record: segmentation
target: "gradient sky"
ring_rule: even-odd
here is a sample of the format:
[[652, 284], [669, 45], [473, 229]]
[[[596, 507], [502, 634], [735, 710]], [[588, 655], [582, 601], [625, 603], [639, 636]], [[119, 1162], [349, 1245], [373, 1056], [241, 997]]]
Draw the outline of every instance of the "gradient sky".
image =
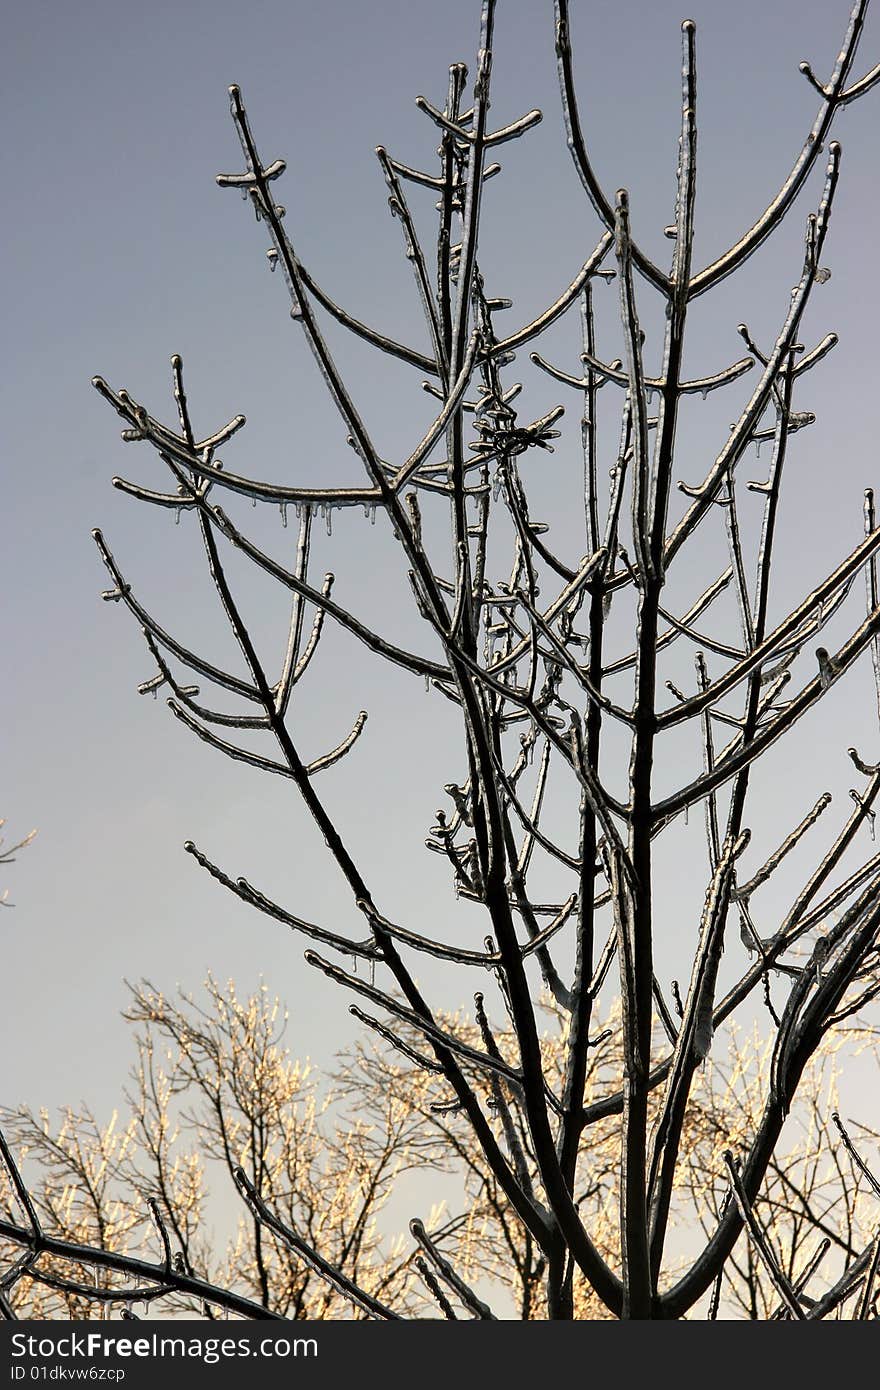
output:
[[[242, 873], [305, 917], [351, 926], [354, 910], [292, 790], [213, 754], [134, 687], [153, 672], [134, 622], [98, 597], [108, 582], [89, 532], [99, 524], [146, 605], [165, 625], [224, 654], [193, 527], [121, 496], [108, 481], [117, 472], [161, 488], [160, 464], [118, 440], [118, 420], [88, 383], [99, 372], [172, 422], [169, 355], [182, 353], [196, 426], [205, 435], [241, 410], [250, 423], [223, 455], [237, 471], [294, 482], [356, 481], [356, 465], [264, 255], [268, 239], [233, 193], [216, 188], [214, 174], [241, 168], [225, 88], [240, 83], [264, 158], [289, 162], [279, 193], [300, 257], [333, 296], [376, 326], [423, 345], [418, 307], [373, 147], [430, 168], [436, 131], [412, 104], [418, 92], [442, 106], [449, 62], [474, 59], [480, 10], [475, 0], [309, 3], [299, 0], [33, 3], [8, 8], [4, 22], [4, 288], [2, 630], [2, 814], [14, 839], [36, 825], [40, 835], [3, 878], [17, 907], [6, 914], [2, 1098], [35, 1106], [89, 1100], [101, 1110], [117, 1095], [131, 1058], [121, 1021], [125, 978], [196, 989], [208, 968], [250, 990], [261, 972], [290, 1005], [292, 1050], [324, 1061], [351, 1030], [343, 996], [301, 962], [302, 945], [222, 892], [180, 849], [190, 837], [233, 874]], [[877, 481], [877, 91], [838, 117], [844, 171], [825, 257], [833, 278], [815, 294], [805, 334], [809, 346], [835, 328], [842, 344], [806, 382], [798, 408], [816, 410], [818, 424], [798, 438], [784, 500], [777, 615], [859, 541], [863, 487]], [[455, 728], [446, 702], [332, 634], [297, 707], [294, 727], [309, 758], [338, 742], [363, 706], [371, 720], [353, 760], [328, 774], [325, 791], [394, 917], [442, 925], [452, 900], [446, 874], [419, 846], [459, 762], [443, 758]], [[812, 121], [818, 100], [796, 68], [803, 57], [829, 72], [846, 26], [850, 0], [775, 0], [771, 5], [700, 0], [688, 8], [698, 25], [700, 170], [696, 260], [702, 265], [746, 228], [781, 183]], [[502, 153], [503, 175], [487, 187], [482, 259], [489, 293], [514, 298], [510, 327], [527, 320], [566, 286], [600, 233], [566, 152], [555, 72], [551, 0], [499, 0], [493, 85], [493, 125], [541, 106], [545, 123]], [[577, 78], [597, 171], [607, 189], [629, 187], [636, 233], [651, 256], [668, 258], [680, 100], [679, 0], [577, 0], [572, 9]], [[877, 724], [866, 662], [773, 766], [760, 809], [768, 852], [826, 786], [839, 793], [842, 817], [852, 779], [846, 744], [877, 758]], [[713, 372], [741, 355], [739, 320], [767, 339], [799, 274], [804, 218], [818, 196], [818, 170], [780, 237], [695, 310], [688, 371]], [[416, 641], [412, 621], [393, 605], [401, 574], [386, 528], [344, 513], [319, 552], [360, 614]], [[392, 369], [331, 333], [386, 457], [405, 457], [432, 411], [414, 372]], [[676, 476], [701, 478], [747, 388], [695, 417]], [[565, 398], [522, 357], [526, 420]], [[571, 319], [540, 346], [567, 370], [577, 369], [577, 322]], [[579, 469], [576, 399], [568, 401], [570, 428], [548, 470]], [[278, 598], [267, 593], [257, 628], [285, 640]], [[870, 15], [855, 75], [877, 60], [880, 24]], [[656, 312], [644, 304], [648, 359], [657, 362]], [[604, 309], [608, 357], [615, 356], [613, 288]], [[683, 574], [675, 600], [697, 590], [698, 569]]]

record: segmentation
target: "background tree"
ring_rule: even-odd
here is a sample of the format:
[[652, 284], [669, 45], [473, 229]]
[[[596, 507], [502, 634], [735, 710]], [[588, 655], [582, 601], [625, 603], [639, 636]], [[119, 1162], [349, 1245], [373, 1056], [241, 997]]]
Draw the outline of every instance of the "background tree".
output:
[[[169, 428], [128, 392], [94, 382], [125, 421], [124, 439], [151, 443], [172, 476], [169, 493], [117, 478], [123, 492], [194, 521], [242, 666], [234, 671], [166, 629], [141, 603], [100, 533], [95, 536], [114, 585], [104, 597], [125, 604], [141, 626], [158, 671], [140, 689], [170, 688], [172, 713], [208, 745], [295, 785], [347, 884], [362, 924], [353, 934], [303, 920], [189, 844], [193, 857], [237, 897], [353, 963], [349, 970], [311, 949], [307, 961], [385, 1013], [386, 1023], [357, 1006], [356, 1015], [388, 1041], [401, 1026], [422, 1036], [408, 1053], [467, 1122], [497, 1187], [540, 1254], [548, 1316], [571, 1318], [581, 1281], [614, 1317], [683, 1317], [717, 1284], [744, 1229], [791, 1317], [825, 1316], [861, 1281], [858, 1312], [870, 1310], [878, 1245], [865, 1245], [825, 1300], [794, 1286], [764, 1236], [759, 1211], [781, 1134], [806, 1069], [827, 1032], [871, 1003], [877, 992], [878, 859], [857, 857], [856, 837], [872, 824], [880, 772], [853, 747], [854, 807], [771, 927], [752, 902], [829, 807], [827, 794], [751, 847], [754, 769], [869, 651], [880, 686], [876, 553], [880, 545], [872, 492], [864, 494], [864, 538], [838, 565], [819, 557], [813, 589], [774, 620], [771, 578], [786, 460], [814, 416], [800, 407], [800, 381], [837, 343], [829, 333], [808, 352], [800, 340], [814, 289], [829, 277], [823, 259], [840, 165], [840, 146], [826, 143], [835, 114], [880, 81], [880, 69], [851, 78], [867, 2], [858, 0], [829, 81], [801, 66], [819, 96], [819, 112], [790, 174], [754, 225], [700, 271], [693, 264], [697, 161], [695, 25], [684, 22], [682, 116], [670, 270], [659, 268], [633, 238], [628, 194], [605, 195], [589, 159], [576, 100], [567, 3], [557, 0], [555, 37], [569, 149], [604, 230], [568, 287], [535, 319], [506, 334], [497, 319], [506, 307], [480, 255], [480, 213], [494, 149], [524, 134], [541, 118], [537, 110], [498, 128], [488, 120], [495, 4], [486, 0], [470, 107], [465, 65], [452, 65], [444, 108], [417, 100], [440, 134], [439, 171], [414, 170], [380, 149], [379, 158], [425, 310], [429, 350], [414, 349], [351, 317], [299, 262], [273, 187], [286, 166], [261, 160], [238, 87], [231, 89], [232, 113], [247, 167], [218, 181], [241, 191], [272, 241], [269, 250], [367, 480], [356, 486], [304, 488], [225, 468], [216, 454], [244, 424], [243, 416], [202, 438], [192, 423], [179, 356], [171, 360], [179, 423]], [[448, 860], [456, 895], [479, 908], [490, 933], [480, 951], [396, 922], [314, 780], [355, 748], [367, 715], [329, 752], [308, 758], [292, 733], [291, 695], [311, 664], [328, 617], [387, 661], [419, 677], [460, 716], [460, 755], [428, 845]], [[757, 995], [771, 1046], [769, 1072], [746, 1144], [723, 1154], [721, 1177], [730, 1185], [706, 1240], [681, 1271], [667, 1241], [698, 1079], [722, 1024]], [[692, 375], [684, 367], [691, 305], [734, 273], [782, 223], [824, 149], [826, 173], [793, 291], [781, 293], [777, 337], [763, 347], [739, 324], [749, 357]], [[367, 626], [310, 570], [314, 514], [355, 506], [389, 524], [425, 634], [427, 655]], [[563, 407], [521, 415], [507, 370], [518, 352], [577, 304], [583, 320], [579, 375], [531, 354], [531, 360], [581, 404], [583, 542], [562, 552], [535, 509]], [[433, 421], [408, 457], [386, 460], [362, 414], [360, 382], [344, 380], [328, 344], [322, 314], [424, 374], [438, 407]], [[608, 1254], [575, 1201], [594, 1126], [615, 1115], [620, 1177], [616, 1254]], [[473, 1043], [432, 1009], [415, 972], [425, 955], [495, 980]], [[685, 402], [739, 382], [750, 370], [757, 379], [701, 482], [689, 482]], [[255, 596], [232, 579], [243, 558], [293, 596], [288, 636], [269, 661], [246, 614]], [[587, 1100], [595, 1004], [616, 967], [621, 1071], [598, 1100]], [[708, 863], [702, 908], [661, 868], [691, 806], [704, 809]], [[245, 498], [299, 513], [298, 545], [292, 568], [264, 529], [216, 503], [218, 488], [231, 508]], [[535, 999], [543, 986], [567, 1015], [564, 1067], [554, 1087], [542, 1045]], [[616, 277], [621, 356], [601, 355], [594, 281]], [[238, 1179], [256, 1217], [322, 1265], [243, 1170]], [[599, 389], [621, 404], [609, 486], [599, 470]], [[431, 268], [403, 187], [428, 187], [438, 213]], [[636, 289], [659, 296], [662, 348], [650, 370]], [[392, 1306], [327, 1265], [325, 1277], [374, 1317], [398, 1316]], [[665, 998], [672, 937], [690, 942], [689, 983]], [[740, 466], [751, 444], [770, 443], [768, 477], [743, 483]], [[867, 616], [853, 627], [848, 600], [858, 574], [867, 576]], [[753, 959], [721, 961], [732, 927]], [[497, 1134], [474, 1072], [488, 1079], [502, 1126]], [[217, 688], [208, 705], [180, 668]], [[520, 1107], [527, 1148], [504, 1112]], [[717, 520], [725, 560], [705, 532]], [[696, 646], [695, 677], [678, 654]], [[17, 1237], [36, 1250], [40, 1239], [22, 1227]], [[373, 815], [384, 788], [369, 787]]]
[[[149, 1258], [167, 1241], [173, 1247], [175, 1268], [222, 1289], [231, 1289], [274, 1315], [295, 1318], [344, 1317], [349, 1305], [307, 1266], [281, 1235], [256, 1217], [243, 1215], [234, 1179], [240, 1167], [285, 1224], [296, 1228], [341, 1271], [377, 1296], [395, 1297], [405, 1309], [412, 1304], [409, 1251], [379, 1233], [376, 1222], [398, 1176], [415, 1167], [442, 1166], [445, 1157], [435, 1136], [425, 1133], [401, 1088], [373, 1097], [369, 1122], [340, 1106], [310, 1067], [293, 1061], [281, 1041], [286, 1017], [264, 987], [245, 1001], [209, 976], [205, 1006], [185, 998], [171, 1002], [147, 984], [134, 988], [127, 1018], [137, 1025], [137, 1061], [124, 1107], [103, 1128], [90, 1112], [63, 1111], [59, 1127], [24, 1108], [7, 1116], [7, 1133], [38, 1175], [32, 1194], [42, 1222], [66, 1241]], [[62, 1260], [51, 1260], [30, 1287], [18, 1287], [18, 1307], [30, 1316], [89, 1316], [97, 1297], [119, 1304], [118, 1281], [110, 1270], [95, 1271], [78, 1261], [71, 1288]], [[202, 1311], [204, 1300], [179, 1294], [169, 1308]], [[228, 1231], [227, 1243], [206, 1233], [215, 1227]], [[233, 1201], [221, 1201], [224, 1177]]]
[[[4, 849], [4, 839], [0, 836], [0, 865], [8, 865], [14, 863], [17, 853], [31, 843], [36, 834], [36, 828], [32, 830], [15, 844]], [[0, 906], [7, 907], [13, 906], [8, 897], [9, 889], [5, 887], [0, 894]], [[7, 824], [5, 818], [0, 818], [0, 830]]]
[[[503, 1316], [546, 1317], [545, 1265], [541, 1251], [517, 1219], [459, 1111], [435, 1102], [430, 1077], [376, 1039], [340, 1055], [329, 1076], [292, 1061], [283, 1035], [286, 1015], [264, 987], [245, 1001], [209, 976], [204, 1004], [184, 996], [171, 1002], [146, 983], [134, 989], [127, 1017], [136, 1027], [137, 1060], [124, 1104], [103, 1127], [90, 1111], [63, 1110], [58, 1125], [23, 1108], [3, 1115], [7, 1139], [25, 1160], [34, 1203], [43, 1224], [62, 1240], [151, 1261], [167, 1237], [178, 1270], [290, 1318], [347, 1317], [352, 1305], [310, 1269], [275, 1229], [241, 1213], [234, 1176], [240, 1165], [283, 1221], [375, 1297], [390, 1297], [411, 1316], [436, 1316], [436, 1259], [448, 1261]], [[814, 1287], [828, 1288], [869, 1239], [877, 1200], [863, 1174], [850, 1171], [831, 1120], [841, 1049], [869, 1048], [876, 1064], [877, 1039], [865, 1030], [823, 1045], [804, 1079], [782, 1154], [769, 1171], [762, 1198], [763, 1232], [793, 1283], [811, 1269]], [[767, 1058], [759, 1056], [760, 1041], [730, 1034], [729, 1055], [701, 1073], [684, 1130], [673, 1217], [679, 1264], [684, 1268], [698, 1222], [711, 1231], [726, 1195], [721, 1152], [745, 1150], [760, 1113]], [[126, 1308], [125, 1290], [112, 1271], [55, 1257], [39, 1261], [11, 1290], [10, 1304], [18, 1316], [87, 1318]], [[606, 1259], [619, 1259], [619, 1233], [614, 1215], [620, 1186], [618, 1126], [612, 1115], [596, 1124], [575, 1199]], [[775, 1287], [746, 1240], [739, 1241], [716, 1301], [721, 1316], [784, 1316]], [[506, 1104], [485, 1074], [470, 1067], [472, 1083], [495, 1122], [514, 1133], [531, 1185], [538, 1182], [522, 1106], [515, 1096]], [[585, 1096], [597, 1101], [621, 1078], [620, 1029], [610, 1025], [591, 1056]], [[403, 1187], [394, 1206], [399, 1215], [418, 1174], [416, 1189], [443, 1190], [445, 1202], [407, 1236], [398, 1232], [388, 1203], [398, 1179]], [[568, 1018], [555, 1004], [546, 1006], [541, 1049], [550, 1084], [561, 1084]], [[609, 1316], [586, 1282], [576, 1277], [573, 1308], [580, 1319]], [[168, 1313], [216, 1313], [216, 1306], [184, 1294], [164, 1294], [154, 1291]], [[472, 1046], [480, 1042], [480, 1007], [476, 1020], [444, 1019]], [[6, 1183], [2, 1216], [14, 1219], [14, 1197]], [[515, 1038], [499, 1037], [504, 1053], [515, 1049]]]

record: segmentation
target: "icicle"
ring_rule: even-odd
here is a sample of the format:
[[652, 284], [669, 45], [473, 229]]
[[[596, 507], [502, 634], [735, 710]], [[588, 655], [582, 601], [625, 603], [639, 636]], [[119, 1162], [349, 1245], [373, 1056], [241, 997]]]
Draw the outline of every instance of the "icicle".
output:
[[270, 271], [274, 273], [277, 266], [279, 257], [276, 248], [270, 248], [266, 253], [270, 268]]
[[371, 525], [375, 525], [376, 517], [376, 504], [371, 504], [369, 508], [369, 519]]
[[257, 504], [257, 500], [256, 497], [252, 497], [252, 508], [256, 508]]
[[280, 504], [280, 508], [281, 523], [283, 528], [287, 528], [287, 503], [283, 501]]
[[654, 388], [649, 385], [645, 385], [645, 396], [646, 404], [651, 404], [653, 398], [654, 392]]
[[328, 538], [332, 533], [332, 504], [327, 504], [325, 508], [326, 531]]
[[684, 812], [684, 823], [686, 827], [689, 822], [689, 805], [685, 803]]
[[302, 505], [299, 501], [294, 504], [295, 512], [295, 516], [298, 521], [302, 519]]
[[375, 986], [375, 961], [371, 956], [370, 961], [370, 965], [369, 982], [371, 986]]
[[352, 958], [352, 972], [354, 975], [358, 975], [358, 958], [355, 954]]
[[424, 677], [425, 691], [426, 693], [430, 693], [430, 678], [429, 674], [425, 673]]
[[759, 438], [755, 438], [756, 453], [756, 457], [760, 457], [762, 440]]
[[703, 388], [700, 393], [703, 401], [705, 402], [708, 398], [709, 394], [709, 388]]
[[181, 507], [176, 507], [174, 521], [175, 525], [179, 525], [182, 509]]

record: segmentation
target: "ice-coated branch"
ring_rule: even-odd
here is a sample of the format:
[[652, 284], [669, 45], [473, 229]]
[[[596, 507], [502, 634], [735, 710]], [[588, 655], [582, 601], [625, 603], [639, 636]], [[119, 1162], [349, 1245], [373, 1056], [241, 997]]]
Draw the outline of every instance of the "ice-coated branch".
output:
[[11, 1181], [12, 1188], [25, 1216], [30, 1224], [30, 1238], [36, 1250], [43, 1235], [42, 1224], [31, 1196], [3, 1132], [0, 1129], [0, 1157]]
[[[697, 394], [704, 396], [739, 379], [755, 365], [754, 358], [742, 358], [715, 374], [681, 382], [678, 387], [679, 394]], [[605, 381], [611, 382], [629, 390], [629, 379], [616, 363], [606, 364], [589, 352], [583, 351], [580, 357], [585, 366]], [[588, 383], [586, 378], [576, 378], [547, 362], [535, 351], [530, 354], [531, 361], [556, 380], [578, 389], [585, 389]], [[645, 376], [645, 389], [650, 392], [662, 390], [663, 379]]]
[[248, 1204], [262, 1223], [280, 1237], [283, 1242], [323, 1279], [353, 1304], [378, 1320], [398, 1320], [399, 1315], [390, 1308], [358, 1286], [354, 1281], [327, 1261], [293, 1230], [270, 1210], [243, 1169], [239, 1167], [235, 1172], [235, 1178]]
[[316, 967], [336, 982], [363, 996], [386, 1010], [471, 1065], [486, 1071], [503, 1076], [508, 1083], [519, 1091], [522, 1085], [521, 1073], [502, 1059], [471, 1047], [429, 1020], [424, 1019], [383, 991], [356, 976], [349, 974], [311, 950], [305, 953], [307, 963]]
[[458, 1275], [451, 1264], [442, 1254], [427, 1232], [421, 1220], [413, 1219], [410, 1223], [411, 1233], [437, 1270], [457, 1295], [463, 1304], [478, 1320], [496, 1320], [496, 1316], [485, 1302], [477, 1296], [467, 1283]]
[[613, 242], [613, 234], [609, 232], [602, 235], [596, 246], [566, 290], [542, 313], [518, 330], [497, 342], [490, 351], [491, 357], [501, 357], [537, 337], [553, 324], [574, 302], [593, 276], [607, 277], [609, 273], [601, 271], [600, 267]]
[[[615, 212], [597, 180], [588, 156], [586, 143], [583, 135], [574, 83], [568, 0], [554, 0], [555, 18], [555, 38], [559, 77], [567, 135], [567, 143], [579, 177], [588, 196], [601, 219], [610, 231], [615, 227]], [[665, 291], [667, 284], [666, 276], [636, 246], [632, 246], [633, 263], [649, 282]]]
[[615, 249], [618, 261], [620, 290], [620, 310], [624, 333], [628, 374], [628, 398], [631, 410], [633, 449], [633, 481], [632, 522], [636, 561], [643, 577], [648, 578], [653, 573], [648, 541], [650, 490], [647, 413], [640, 327], [635, 302], [632, 272], [633, 250], [630, 229], [628, 193], [622, 189], [617, 192], [615, 215]]
[[777, 1291], [794, 1318], [802, 1321], [805, 1316], [802, 1306], [789, 1280], [785, 1277], [760, 1225], [755, 1216], [750, 1202], [742, 1184], [732, 1153], [728, 1149], [723, 1156], [732, 1194], [740, 1215]]
[[758, 870], [744, 883], [737, 886], [733, 894], [734, 899], [748, 900], [759, 887], [766, 882], [788, 853], [795, 848], [803, 836], [816, 822], [832, 801], [831, 793], [825, 792], [818, 799], [813, 807], [797, 826], [792, 830]]
[[666, 540], [663, 560], [667, 567], [710, 508], [723, 484], [743, 454], [775, 389], [777, 378], [793, 347], [816, 277], [816, 264], [824, 244], [839, 176], [840, 145], [831, 143], [824, 187], [818, 210], [809, 224], [810, 236], [801, 277], [791, 297], [788, 312], [762, 375], [747, 405], [732, 430], [727, 442], [697, 492], [694, 502]]
[[136, 619], [140, 627], [148, 632], [161, 645], [193, 670], [233, 693], [253, 702], [259, 703], [259, 692], [249, 684], [205, 661], [173, 638], [146, 612], [132, 594], [131, 588], [124, 579], [100, 531], [96, 529], [92, 534], [104, 562], [116, 584], [116, 588], [105, 595], [108, 601], [122, 601]]
[[716, 702], [775, 655], [790, 636], [798, 631], [805, 619], [834, 595], [880, 548], [880, 529], [876, 529], [843, 561], [780, 623], [758, 645], [704, 691], [658, 716], [658, 728], [670, 727], [699, 713], [708, 705]]
[[439, 366], [442, 380], [445, 386], [448, 365], [445, 358], [445, 349], [436, 301], [429, 281], [426, 263], [413, 220], [399, 181], [396, 168], [383, 146], [378, 146], [376, 151], [389, 191], [389, 207], [393, 217], [399, 218], [403, 232], [406, 256], [412, 265], [420, 298], [431, 335], [435, 360]]
[[751, 740], [742, 742], [717, 761], [712, 773], [705, 775], [655, 804], [654, 813], [658, 820], [680, 811], [722, 785], [741, 769], [751, 764], [802, 717], [854, 663], [880, 630], [880, 608], [857, 630], [829, 661], [830, 673], [821, 669], [818, 675], [772, 719], [766, 722]]
[[[720, 645], [724, 648], [723, 655], [742, 655], [724, 644], [719, 644], [705, 634], [696, 632], [691, 625], [714, 601], [726, 588], [732, 577], [732, 568], [728, 567], [699, 597], [681, 619], [676, 619], [666, 608], [658, 607], [658, 612], [672, 626], [666, 631], [658, 634], [655, 648], [658, 652], [674, 642], [679, 635], [685, 635], [708, 649], [718, 651]], [[637, 652], [633, 652], [610, 663], [603, 667], [603, 675], [609, 676], [634, 667], [637, 659]]]
[[696, 1069], [710, 1052], [714, 1030], [714, 1007], [717, 976], [724, 943], [724, 932], [736, 861], [748, 844], [749, 832], [745, 830], [735, 842], [728, 838], [723, 847], [706, 896], [690, 983], [651, 1150], [649, 1174], [652, 1267], [659, 1271], [662, 1256], [686, 1104]]
[[216, 865], [191, 841], [186, 841], [184, 847], [208, 873], [230, 891], [250, 905], [256, 907], [265, 914], [314, 940], [330, 946], [347, 955], [375, 961], [381, 958], [381, 952], [370, 942], [356, 942], [295, 916], [274, 902], [243, 878], [233, 880]]
[[[213, 1304], [245, 1318], [280, 1320], [280, 1315], [260, 1304], [220, 1285], [206, 1281], [174, 1268], [169, 1273], [162, 1264], [153, 1264], [133, 1256], [92, 1245], [65, 1240], [45, 1231], [40, 1235], [35, 1258], [44, 1255], [64, 1261], [73, 1268], [89, 1267], [110, 1270], [139, 1281], [136, 1291], [129, 1289], [102, 1291], [93, 1286], [81, 1285], [76, 1279], [63, 1276], [55, 1277], [55, 1286], [63, 1291], [79, 1292], [83, 1298], [105, 1298], [125, 1304], [133, 1299], [155, 1298], [171, 1291]], [[0, 1217], [0, 1239], [28, 1248], [30, 1256], [35, 1256], [33, 1230]], [[42, 1272], [34, 1260], [30, 1259], [19, 1267], [22, 1277], [45, 1280], [54, 1276]]]
[[[877, 562], [876, 555], [872, 554], [865, 569], [867, 609], [869, 613], [875, 611], [880, 603], [880, 595], [878, 591]], [[876, 517], [873, 488], [865, 489], [863, 514], [865, 535], [870, 536], [876, 531]], [[880, 718], [880, 636], [878, 636], [871, 645], [871, 656], [877, 699], [878, 720]]]
[[880, 1182], [874, 1175], [859, 1153], [842, 1121], [838, 1112], [834, 1111], [831, 1118], [840, 1136], [846, 1150], [854, 1167], [867, 1181], [869, 1185], [876, 1195], [880, 1197]]
[[856, 0], [851, 13], [848, 30], [831, 78], [828, 83], [819, 87], [823, 100], [818, 114], [790, 174], [778, 193], [752, 227], [725, 253], [692, 278], [689, 293], [693, 298], [709, 290], [722, 279], [736, 271], [773, 232], [780, 223], [797, 196], [822, 149], [838, 107], [870, 89], [879, 75], [877, 69], [847, 94], [843, 89], [855, 58], [869, 0]]

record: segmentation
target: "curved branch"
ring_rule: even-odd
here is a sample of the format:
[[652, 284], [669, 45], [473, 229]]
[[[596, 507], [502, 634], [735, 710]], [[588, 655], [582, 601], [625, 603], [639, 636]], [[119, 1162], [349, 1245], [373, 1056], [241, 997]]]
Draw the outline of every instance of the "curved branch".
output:
[[843, 89], [856, 53], [869, 0], [856, 0], [850, 17], [849, 26], [831, 78], [826, 88], [822, 105], [791, 172], [780, 190], [750, 229], [727, 251], [691, 279], [689, 286], [689, 297], [693, 298], [705, 292], [739, 268], [774, 231], [789, 210], [821, 151], [838, 106], [870, 89], [880, 78], [877, 69], [856, 85], [860, 90], [845, 94]]
[[[609, 230], [613, 232], [615, 219], [614, 210], [600, 186], [590, 163], [580, 121], [574, 84], [569, 26], [569, 0], [554, 0], [556, 21], [556, 48], [560, 86], [569, 149], [582, 184], [599, 216]], [[632, 262], [643, 276], [666, 294], [669, 289], [669, 277], [652, 263], [636, 245], [632, 245]]]
[[0, 1237], [20, 1246], [35, 1248], [42, 1253], [75, 1263], [96, 1266], [151, 1281], [169, 1291], [188, 1295], [226, 1309], [247, 1318], [281, 1320], [280, 1315], [253, 1301], [221, 1287], [174, 1269], [168, 1272], [163, 1264], [154, 1264], [132, 1256], [65, 1240], [43, 1232], [36, 1248], [32, 1231], [0, 1218]]

